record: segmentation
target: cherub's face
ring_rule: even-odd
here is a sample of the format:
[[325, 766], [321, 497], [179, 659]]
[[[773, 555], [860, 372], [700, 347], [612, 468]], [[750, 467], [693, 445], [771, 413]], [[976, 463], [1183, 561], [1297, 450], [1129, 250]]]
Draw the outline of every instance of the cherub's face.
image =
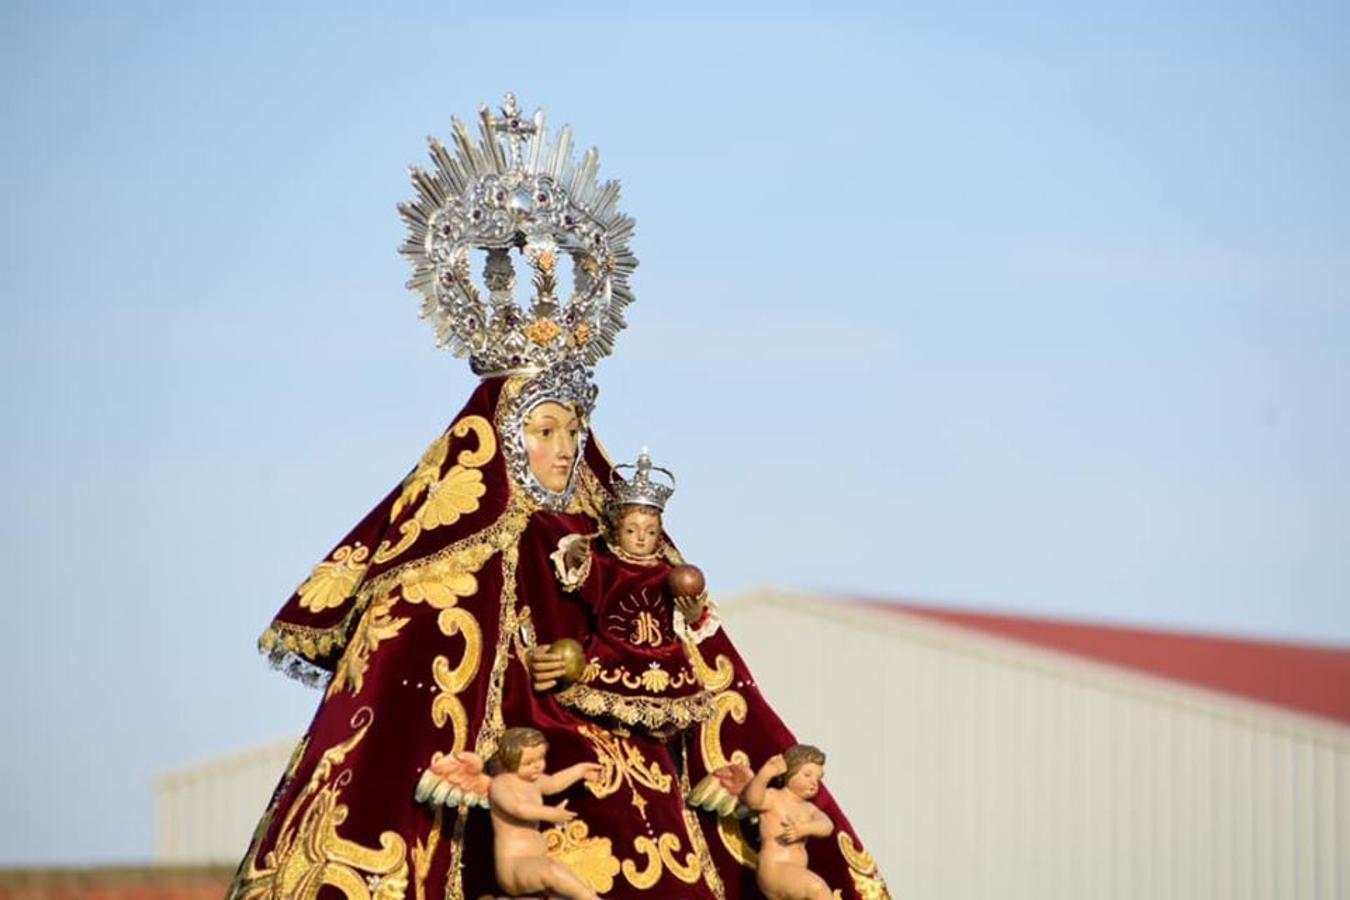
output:
[[655, 553], [661, 534], [661, 515], [654, 510], [638, 507], [624, 512], [620, 518], [617, 537], [621, 549], [631, 555], [641, 557], [651, 556]]
[[534, 782], [545, 773], [545, 760], [547, 749], [547, 743], [534, 746], [526, 747], [522, 749], [520, 760], [516, 773], [523, 781]]
[[524, 423], [524, 440], [531, 472], [541, 485], [551, 492], [562, 492], [567, 488], [576, 458], [581, 423], [573, 408], [554, 402], [545, 402], [531, 410]]
[[818, 793], [820, 782], [823, 776], [823, 767], [816, 763], [805, 763], [787, 781], [786, 788], [801, 799], [812, 799]]

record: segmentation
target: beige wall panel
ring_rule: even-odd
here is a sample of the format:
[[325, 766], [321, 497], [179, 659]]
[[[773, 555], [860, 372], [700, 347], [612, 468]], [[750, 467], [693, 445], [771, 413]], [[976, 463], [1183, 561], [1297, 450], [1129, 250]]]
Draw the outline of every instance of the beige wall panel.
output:
[[[761, 593], [724, 604], [723, 617], [768, 697], [802, 739], [823, 743], [831, 758], [826, 779], [878, 860], [897, 898], [1265, 898], [1350, 897], [1346, 892], [1350, 787], [1350, 729], [1336, 725], [912, 618], [793, 595]], [[811, 648], [838, 648], [839, 655], [811, 666], [791, 662], [812, 658]], [[863, 718], [851, 720], [861, 694]]]
[[[898, 613], [878, 612], [785, 593], [761, 592], [723, 604], [724, 620], [770, 702], [800, 739], [822, 745], [829, 757], [826, 780], [875, 856], [896, 898], [1069, 900], [1350, 898], [1350, 729], [987, 637]], [[157, 852], [163, 862], [237, 861], [294, 745], [286, 741], [161, 777], [156, 786]]]

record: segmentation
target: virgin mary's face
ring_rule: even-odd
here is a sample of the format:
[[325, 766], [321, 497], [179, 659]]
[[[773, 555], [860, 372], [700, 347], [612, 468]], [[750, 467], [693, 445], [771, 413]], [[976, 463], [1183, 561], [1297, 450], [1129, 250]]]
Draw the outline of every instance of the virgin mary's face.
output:
[[553, 402], [545, 402], [535, 407], [527, 416], [524, 427], [524, 439], [531, 473], [548, 491], [561, 492], [567, 488], [577, 451], [581, 423], [572, 407]]

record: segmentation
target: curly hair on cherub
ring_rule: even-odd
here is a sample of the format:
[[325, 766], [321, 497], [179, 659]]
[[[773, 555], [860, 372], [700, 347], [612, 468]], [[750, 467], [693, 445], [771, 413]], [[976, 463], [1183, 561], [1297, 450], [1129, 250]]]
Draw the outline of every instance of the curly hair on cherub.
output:
[[497, 749], [488, 762], [487, 769], [492, 774], [499, 774], [505, 772], [514, 772], [518, 770], [523, 752], [526, 748], [547, 745], [547, 739], [543, 733], [536, 728], [522, 726], [509, 728], [505, 731], [499, 741]]
[[782, 787], [805, 765], [813, 763], [823, 767], [826, 762], [826, 756], [824, 752], [814, 745], [798, 743], [785, 750], [782, 755], [787, 768], [782, 775], [774, 779], [774, 786]]

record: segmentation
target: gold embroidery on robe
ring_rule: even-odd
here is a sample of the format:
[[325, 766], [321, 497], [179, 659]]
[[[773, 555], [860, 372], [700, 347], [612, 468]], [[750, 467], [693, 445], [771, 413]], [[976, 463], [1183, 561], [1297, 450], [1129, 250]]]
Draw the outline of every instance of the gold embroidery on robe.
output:
[[634, 839], [633, 845], [636, 852], [646, 857], [645, 864], [641, 869], [635, 860], [623, 860], [622, 865], [623, 876], [638, 890], [647, 890], [657, 883], [663, 870], [669, 871], [678, 879], [689, 884], [695, 883], [703, 872], [697, 854], [690, 852], [680, 859], [676, 853], [683, 848], [679, 836], [672, 833], [662, 833], [655, 839], [640, 835]]
[[620, 870], [619, 860], [613, 855], [611, 839], [602, 837], [591, 837], [586, 823], [579, 818], [568, 823], [551, 828], [543, 832], [546, 850], [550, 858], [565, 865], [594, 891], [604, 895], [612, 890], [615, 876]]
[[432, 823], [425, 841], [419, 841], [415, 844], [411, 854], [414, 867], [414, 888], [415, 900], [425, 900], [425, 883], [431, 863], [438, 845], [443, 821], [444, 807], [436, 806]]
[[[706, 771], [711, 772], [731, 764], [749, 765], [748, 755], [738, 749], [727, 756], [723, 749], [721, 729], [728, 715], [737, 723], [744, 723], [748, 710], [748, 706], [743, 696], [735, 691], [725, 691], [716, 695], [716, 714], [700, 729], [700, 747]], [[743, 865], [754, 869], [757, 863], [757, 853], [744, 833], [742, 820], [730, 816], [718, 818], [718, 834], [726, 850]]]
[[707, 690], [715, 692], [726, 690], [731, 684], [734, 676], [734, 667], [726, 655], [718, 654], [715, 659], [715, 668], [708, 665], [694, 641], [685, 640], [685, 649], [696, 676]]
[[395, 515], [425, 491], [426, 498], [413, 517], [399, 526], [400, 539], [394, 544], [387, 540], [381, 542], [373, 558], [376, 563], [388, 562], [407, 550], [424, 531], [455, 523], [462, 517], [477, 510], [486, 491], [480, 469], [496, 455], [496, 438], [489, 420], [472, 414], [460, 420], [449, 430], [448, 435], [465, 438], [471, 431], [478, 439], [477, 450], [463, 450], [457, 455], [456, 462], [443, 476], [435, 477], [448, 452], [448, 442], [443, 449], [434, 443], [405, 482], [403, 491], [391, 510], [391, 522]]
[[673, 782], [672, 775], [663, 772], [658, 763], [647, 761], [639, 749], [625, 738], [616, 736], [607, 730], [591, 724], [580, 724], [577, 730], [590, 741], [596, 753], [597, 762], [602, 766], [602, 774], [598, 780], [585, 782], [586, 787], [597, 799], [612, 795], [625, 783], [629, 789], [632, 803], [645, 821], [647, 801], [637, 789], [639, 785], [661, 793], [669, 793]]
[[839, 831], [837, 839], [838, 847], [849, 867], [850, 874], [856, 891], [863, 900], [890, 900], [890, 896], [872, 855], [854, 844], [853, 840], [847, 832]]
[[300, 608], [314, 612], [319, 612], [340, 606], [352, 596], [369, 566], [366, 561], [370, 555], [370, 549], [359, 542], [352, 545], [344, 545], [334, 551], [330, 560], [318, 564], [308, 579], [297, 588]]
[[382, 641], [396, 637], [410, 619], [406, 617], [394, 618], [389, 614], [398, 599], [392, 594], [372, 604], [365, 611], [348, 641], [347, 647], [336, 668], [326, 696], [330, 698], [345, 688], [350, 688], [352, 695], [358, 694], [363, 686], [365, 673], [369, 667], [369, 658], [378, 648]]
[[714, 713], [714, 696], [705, 691], [684, 697], [668, 698], [626, 695], [595, 688], [582, 683], [574, 683], [554, 694], [557, 701], [592, 718], [606, 716], [628, 725], [639, 725], [654, 731], [665, 729], [671, 726], [680, 729], [708, 720]]
[[407, 848], [402, 838], [393, 831], [381, 832], [379, 848], [370, 848], [341, 837], [338, 830], [348, 817], [348, 808], [340, 803], [342, 790], [352, 779], [349, 769], [332, 778], [333, 771], [363, 739], [375, 716], [370, 707], [361, 707], [350, 721], [357, 733], [324, 752], [304, 790], [290, 805], [273, 847], [259, 868], [254, 857], [248, 860], [242, 877], [231, 892], [232, 900], [316, 900], [322, 887], [333, 887], [349, 900], [404, 900], [408, 881]]
[[429, 446], [412, 473], [403, 481], [403, 490], [392, 506], [390, 513], [390, 522], [395, 521], [404, 509], [417, 500], [426, 489], [438, 479], [442, 467], [447, 457], [450, 435], [448, 430]]
[[687, 670], [681, 669], [673, 676], [655, 661], [639, 674], [632, 673], [625, 666], [621, 665], [614, 669], [604, 669], [596, 660], [592, 660], [584, 671], [581, 681], [586, 682], [598, 681], [605, 684], [621, 684], [633, 690], [643, 689], [656, 693], [679, 689], [696, 681]]

